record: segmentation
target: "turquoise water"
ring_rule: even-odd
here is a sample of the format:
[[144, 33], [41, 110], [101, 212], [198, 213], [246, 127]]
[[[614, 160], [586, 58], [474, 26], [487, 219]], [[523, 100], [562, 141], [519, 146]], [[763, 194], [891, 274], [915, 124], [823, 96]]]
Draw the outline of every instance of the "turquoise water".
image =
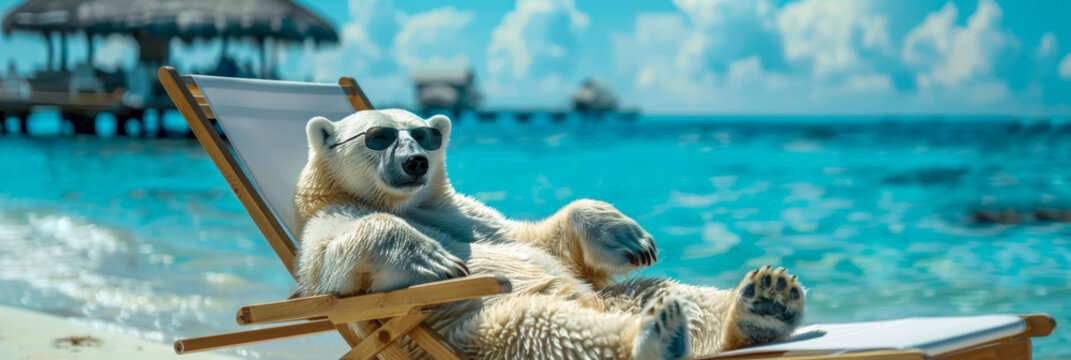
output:
[[[578, 197], [610, 201], [656, 236], [661, 261], [641, 274], [672, 277], [691, 283], [731, 287], [750, 269], [767, 264], [786, 265], [809, 287], [806, 323], [887, 319], [896, 317], [1041, 312], [1052, 314], [1063, 327], [1071, 322], [1071, 223], [1039, 219], [1030, 215], [1041, 209], [1057, 215], [1071, 209], [1071, 124], [996, 118], [927, 119], [831, 118], [642, 118], [635, 122], [549, 124], [540, 118], [530, 124], [457, 122], [448, 153], [448, 170], [456, 188], [518, 218], [540, 219]], [[238, 329], [232, 318], [240, 305], [287, 298], [295, 287], [199, 145], [187, 139], [150, 140], [7, 136], [0, 141], [0, 303], [70, 316], [90, 325], [161, 341]], [[334, 334], [239, 349], [241, 355], [269, 358], [337, 357], [344, 349]], [[1062, 330], [1036, 343], [1037, 357], [1071, 357], [1071, 332]], [[978, 213], [1020, 215], [1018, 221], [979, 221]]]

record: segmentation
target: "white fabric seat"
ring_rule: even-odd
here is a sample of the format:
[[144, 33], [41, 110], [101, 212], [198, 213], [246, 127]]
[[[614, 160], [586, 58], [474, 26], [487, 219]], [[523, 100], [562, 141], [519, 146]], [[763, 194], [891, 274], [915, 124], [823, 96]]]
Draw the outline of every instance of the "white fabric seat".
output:
[[986, 315], [984, 316], [911, 318], [881, 321], [835, 324], [820, 324], [801, 327], [789, 341], [761, 346], [746, 348], [719, 354], [710, 358], [730, 358], [742, 355], [786, 352], [786, 355], [828, 355], [855, 352], [885, 350], [920, 350], [926, 356], [932, 356], [1019, 334], [1027, 328], [1023, 318], [1010, 315]]
[[192, 75], [197, 85], [204, 94], [223, 131], [226, 135], [248, 175], [277, 218], [295, 238], [296, 220], [293, 205], [293, 197], [298, 177], [307, 160], [308, 148], [305, 127], [310, 118], [320, 116], [337, 121], [351, 114], [354, 110], [342, 88], [335, 84], [321, 84]]

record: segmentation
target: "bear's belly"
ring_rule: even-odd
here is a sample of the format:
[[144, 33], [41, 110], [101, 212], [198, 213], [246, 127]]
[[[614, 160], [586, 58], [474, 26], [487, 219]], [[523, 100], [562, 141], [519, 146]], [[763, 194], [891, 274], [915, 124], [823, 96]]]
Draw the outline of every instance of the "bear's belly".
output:
[[568, 271], [559, 259], [541, 249], [520, 243], [496, 244], [477, 243], [471, 245], [471, 256], [466, 263], [473, 274], [491, 274], [504, 276], [510, 280], [513, 289], [512, 294], [555, 294], [570, 298], [594, 293], [592, 287]]
[[509, 279], [512, 289], [510, 293], [453, 303], [444, 305], [436, 309], [428, 320], [432, 327], [441, 330], [451, 329], [468, 318], [482, 307], [502, 300], [507, 297], [537, 295], [545, 295], [567, 300], [577, 301], [579, 306], [597, 306], [597, 301], [588, 301], [595, 298], [595, 292], [590, 285], [571, 274], [557, 258], [543, 250], [522, 243], [495, 244], [479, 243], [468, 243], [469, 256], [466, 262], [473, 275], [480, 274], [500, 275]]

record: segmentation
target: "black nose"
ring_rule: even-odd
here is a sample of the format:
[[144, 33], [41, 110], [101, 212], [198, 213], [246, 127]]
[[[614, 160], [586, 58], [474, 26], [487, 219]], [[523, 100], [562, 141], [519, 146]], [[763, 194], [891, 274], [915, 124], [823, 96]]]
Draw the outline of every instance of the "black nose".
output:
[[428, 160], [425, 156], [421, 155], [414, 155], [407, 158], [404, 162], [402, 167], [405, 173], [412, 176], [421, 176], [427, 173], [429, 165]]

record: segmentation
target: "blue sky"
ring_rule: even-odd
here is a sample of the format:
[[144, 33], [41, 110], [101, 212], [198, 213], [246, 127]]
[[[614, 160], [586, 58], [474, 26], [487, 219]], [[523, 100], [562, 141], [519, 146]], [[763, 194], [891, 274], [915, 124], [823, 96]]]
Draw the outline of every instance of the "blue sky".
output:
[[[600, 1], [540, 0], [455, 2], [448, 6], [438, 1], [341, 0], [299, 1], [335, 23], [343, 39], [339, 45], [317, 49], [299, 44], [280, 52], [280, 72], [289, 79], [331, 81], [342, 75], [356, 76], [373, 101], [380, 104], [412, 104], [413, 93], [407, 78], [418, 69], [472, 67], [489, 106], [562, 106], [580, 81], [589, 77], [604, 79], [618, 92], [624, 104], [657, 113], [770, 114], [997, 114], [1022, 115], [1071, 114], [1071, 26], [1067, 22], [1071, 1], [965, 1], [831, 0], [768, 1], [742, 0]], [[0, 61], [13, 61], [23, 73], [43, 64], [45, 50], [39, 39], [26, 34], [0, 38]], [[171, 53], [182, 71], [207, 68], [218, 55], [218, 43], [184, 45], [176, 41]], [[130, 40], [114, 37], [100, 41], [96, 62], [102, 66], [133, 63]], [[234, 55], [255, 62], [255, 53], [237, 45]], [[72, 40], [74, 58], [85, 59], [77, 38]], [[8, 10], [20, 1], [0, 0], [0, 9]]]

